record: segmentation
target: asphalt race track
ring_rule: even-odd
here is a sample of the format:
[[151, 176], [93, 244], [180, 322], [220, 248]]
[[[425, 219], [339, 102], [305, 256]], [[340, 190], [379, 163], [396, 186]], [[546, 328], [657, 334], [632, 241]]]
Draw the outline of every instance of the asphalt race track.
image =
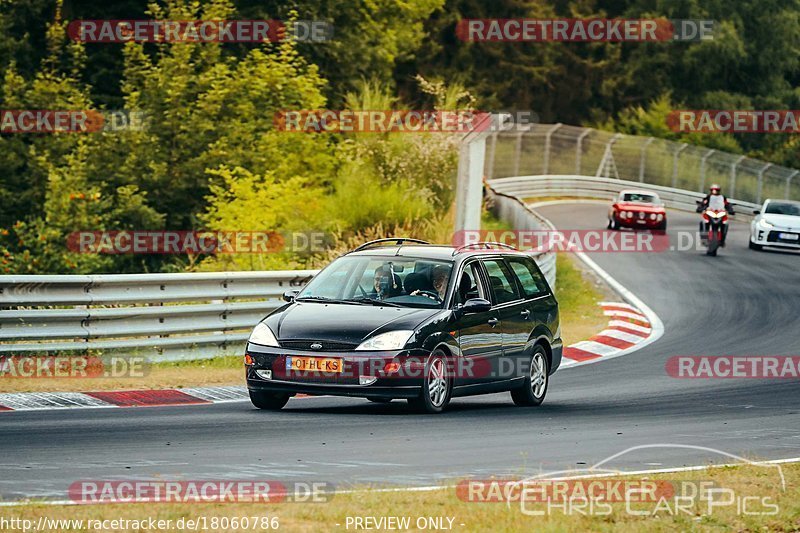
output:
[[[673, 355], [800, 355], [800, 254], [747, 250], [747, 224], [733, 223], [727, 247], [715, 259], [695, 250], [657, 253], [595, 253], [590, 257], [654, 310], [665, 324], [665, 334], [656, 342], [626, 357], [558, 372], [553, 378], [545, 405], [531, 409], [515, 408], [508, 393], [454, 400], [449, 411], [441, 416], [411, 415], [401, 400], [384, 406], [357, 399], [317, 398], [291, 400], [282, 413], [261, 412], [244, 402], [186, 407], [11, 412], [0, 415], [0, 498], [6, 500], [22, 496], [65, 498], [67, 486], [80, 479], [246, 479], [330, 482], [340, 487], [352, 484], [431, 485], [471, 476], [482, 478], [586, 467], [636, 445], [671, 443], [705, 446], [740, 455], [769, 459], [800, 457], [800, 381], [743, 379], [691, 380], [668, 377], [664, 362]], [[651, 448], [624, 455], [606, 466], [631, 470], [730, 462], [729, 458], [693, 449]], [[546, 206], [540, 210], [561, 229], [604, 229], [606, 207], [596, 204]], [[695, 230], [699, 215], [670, 211], [669, 232]]]

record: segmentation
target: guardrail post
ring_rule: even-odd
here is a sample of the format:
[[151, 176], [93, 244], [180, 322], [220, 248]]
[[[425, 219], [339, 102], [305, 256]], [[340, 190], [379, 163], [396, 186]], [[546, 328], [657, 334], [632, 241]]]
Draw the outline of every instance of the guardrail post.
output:
[[786, 180], [785, 189], [785, 199], [787, 200], [791, 199], [790, 196], [790, 191], [791, 183], [792, 179], [800, 173], [800, 170], [796, 170], [788, 176]]
[[578, 137], [576, 147], [576, 176], [581, 174], [582, 147], [583, 139], [593, 130], [587, 129]]
[[761, 204], [762, 193], [763, 189], [763, 178], [764, 174], [772, 165], [771, 163], [767, 163], [759, 172], [758, 175], [757, 194], [757, 198], [756, 203]]
[[525, 132], [526, 131], [522, 130], [518, 133], [516, 140], [515, 150], [514, 169], [513, 176], [519, 176], [519, 171], [521, 155], [522, 141], [522, 137]]
[[480, 221], [483, 185], [483, 178], [486, 150], [486, 139], [491, 133], [491, 127], [495, 120], [495, 116], [487, 115], [474, 128], [461, 139], [457, 173], [455, 230], [480, 229]]
[[494, 132], [491, 136], [489, 146], [488, 144], [487, 162], [486, 179], [493, 179], [494, 164], [494, 160], [498, 133]]
[[738, 158], [731, 166], [730, 185], [730, 191], [728, 195], [725, 195], [732, 198], [735, 194], [737, 173], [736, 172], [736, 167], [747, 157], [743, 155]]
[[701, 174], [700, 178], [700, 183], [699, 192], [705, 192], [706, 170], [706, 160], [717, 151], [711, 148], [701, 159], [700, 174]]
[[680, 153], [685, 150], [689, 145], [685, 143], [682, 143], [681, 147], [677, 149], [674, 153], [673, 162], [672, 185], [673, 188], [676, 188], [677, 184], [678, 168], [678, 162]]
[[648, 146], [654, 141], [654, 137], [649, 137], [643, 145], [641, 149], [640, 156], [639, 178], [639, 182], [644, 183], [644, 176], [646, 157], [646, 151]]
[[551, 138], [552, 134], [562, 126], [562, 123], [557, 123], [547, 131], [546, 135], [544, 152], [543, 171], [543, 175], [549, 175], [549, 166], [551, 147]]

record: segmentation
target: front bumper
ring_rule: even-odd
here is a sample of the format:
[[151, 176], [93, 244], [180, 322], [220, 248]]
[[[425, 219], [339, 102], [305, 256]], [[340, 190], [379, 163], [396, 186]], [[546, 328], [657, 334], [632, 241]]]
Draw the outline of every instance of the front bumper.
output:
[[[797, 231], [783, 230], [775, 228], [766, 229], [759, 226], [751, 227], [751, 242], [763, 246], [772, 246], [793, 249], [800, 249], [800, 235]], [[788, 239], [784, 237], [787, 235], [797, 235], [799, 239]]]
[[619, 227], [650, 229], [659, 229], [666, 221], [666, 216], [659, 221], [657, 220], [652, 220], [648, 217], [644, 219], [636, 218], [622, 218], [618, 216], [615, 216], [615, 221]]
[[[249, 390], [295, 394], [352, 396], [350, 397], [412, 398], [419, 395], [422, 387], [424, 363], [429, 353], [420, 349], [379, 352], [324, 352], [279, 348], [272, 348], [249, 344], [246, 351], [253, 359], [253, 364], [246, 366], [246, 381]], [[342, 372], [300, 372], [286, 368], [287, 357], [330, 358], [342, 360]], [[385, 372], [388, 363], [400, 363], [399, 371]], [[260, 370], [271, 370], [271, 379], [267, 379], [256, 372]], [[370, 379], [370, 383], [360, 384], [360, 378]]]

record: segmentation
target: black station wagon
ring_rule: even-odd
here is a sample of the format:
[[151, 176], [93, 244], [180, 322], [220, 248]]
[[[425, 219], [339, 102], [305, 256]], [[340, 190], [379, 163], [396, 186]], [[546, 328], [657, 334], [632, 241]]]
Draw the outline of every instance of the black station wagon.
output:
[[549, 377], [559, 367], [562, 355], [558, 303], [542, 272], [530, 256], [500, 243], [476, 243], [460, 247], [434, 245], [413, 239], [397, 238], [369, 242], [331, 262], [301, 290], [284, 293], [285, 304], [263, 319], [252, 331], [245, 353], [246, 378], [251, 400], [257, 408], [279, 410], [296, 394], [363, 397], [378, 403], [404, 398], [418, 411], [438, 413], [445, 409], [452, 397], [508, 391], [516, 405], [533, 406], [541, 404], [547, 392]]

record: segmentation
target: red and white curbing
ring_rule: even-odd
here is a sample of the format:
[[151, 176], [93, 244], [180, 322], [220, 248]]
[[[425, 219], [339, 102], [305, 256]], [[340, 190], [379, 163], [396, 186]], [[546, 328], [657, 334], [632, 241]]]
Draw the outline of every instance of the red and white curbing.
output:
[[618, 356], [624, 352], [628, 353], [639, 344], [648, 340], [653, 333], [652, 325], [646, 315], [636, 307], [627, 303], [615, 302], [601, 302], [600, 305], [603, 309], [604, 315], [611, 317], [607, 327], [589, 339], [565, 347], [563, 353], [562, 367], [569, 367]]
[[220, 387], [204, 387], [183, 389], [80, 392], [40, 393], [0, 393], [0, 411], [41, 410], [81, 408], [146, 407], [152, 406], [193, 405], [240, 401], [248, 399], [247, 388], [239, 386], [224, 386]]

